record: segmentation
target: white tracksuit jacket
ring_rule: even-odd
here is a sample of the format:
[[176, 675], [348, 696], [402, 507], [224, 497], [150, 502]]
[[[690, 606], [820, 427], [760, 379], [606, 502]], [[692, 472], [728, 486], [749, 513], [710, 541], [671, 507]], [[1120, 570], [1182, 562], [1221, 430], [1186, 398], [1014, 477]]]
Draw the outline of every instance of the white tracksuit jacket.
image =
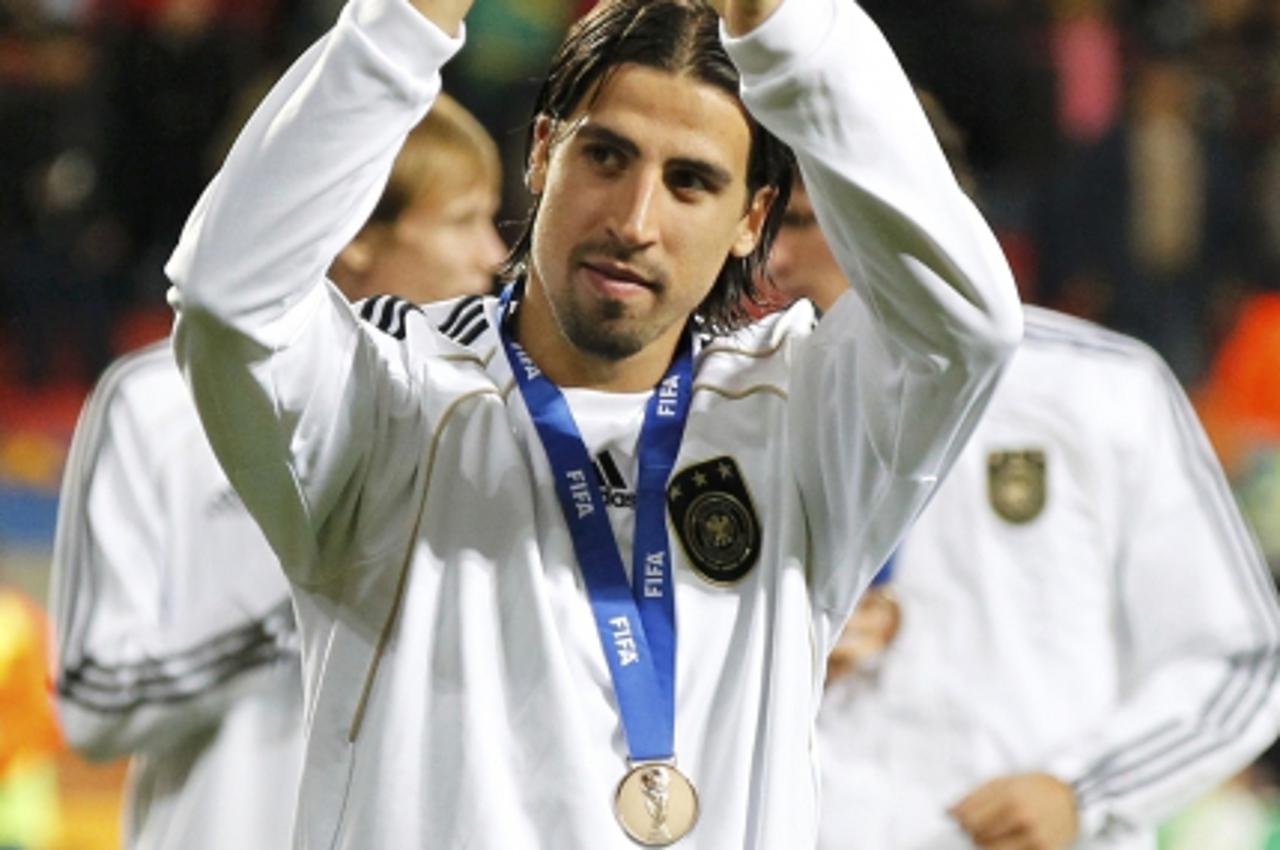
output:
[[[1077, 849], [1154, 850], [1154, 825], [1246, 764], [1273, 739], [1280, 724], [1280, 626], [1273, 586], [1192, 411], [1167, 368], [1149, 347], [1061, 314], [1028, 308], [1025, 337], [972, 440], [901, 548], [893, 576], [902, 609], [902, 628], [875, 673], [836, 680], [829, 689], [819, 720], [823, 781], [821, 850], [966, 850], [972, 846], [944, 811], [986, 780], [1013, 773], [1045, 770], [1077, 787], [1083, 828]], [[1023, 493], [1044, 492], [1043, 502], [1019, 495], [1010, 455], [1037, 452], [1044, 466], [1024, 479]], [[1000, 507], [1022, 521], [1002, 519]]]
[[296, 629], [285, 582], [269, 546], [215, 460], [167, 341], [119, 359], [104, 375], [87, 402], [76, 429], [61, 492], [50, 604], [58, 635], [55, 673], [58, 711], [69, 743], [94, 760], [131, 756], [123, 837], [128, 850], [197, 850], [233, 847], [249, 850], [277, 850], [289, 841], [302, 761], [302, 685]]
[[[627, 756], [610, 679], [545, 456], [493, 333], [496, 303], [484, 300], [482, 334], [459, 336], [445, 312], [383, 303], [364, 321], [323, 278], [331, 258], [360, 229], [402, 140], [439, 90], [439, 69], [459, 46], [402, 0], [352, 0], [334, 30], [300, 59], [264, 102], [193, 213], [169, 267], [180, 317], [175, 345], [216, 453], [277, 552], [294, 588], [302, 635], [309, 735], [295, 845], [304, 848], [521, 850], [525, 848], [630, 848], [610, 809]], [[675, 752], [681, 768], [701, 789], [702, 819], [680, 847], [711, 849], [804, 847], [816, 838], [817, 801], [812, 739], [825, 655], [859, 592], [930, 494], [975, 422], [1022, 324], [1011, 276], [992, 234], [952, 179], [897, 61], [862, 10], [842, 0], [787, 0], [762, 28], [726, 45], [742, 72], [747, 108], [797, 151], [818, 210], [852, 276], [868, 281], [866, 301], [849, 296], [816, 327], [804, 308], [701, 349], [696, 361], [693, 405], [674, 475], [722, 458], [749, 494], [761, 553], [756, 567], [733, 585], [705, 581], [672, 533], [678, 628]], [[589, 448], [631, 453], [631, 439]]]

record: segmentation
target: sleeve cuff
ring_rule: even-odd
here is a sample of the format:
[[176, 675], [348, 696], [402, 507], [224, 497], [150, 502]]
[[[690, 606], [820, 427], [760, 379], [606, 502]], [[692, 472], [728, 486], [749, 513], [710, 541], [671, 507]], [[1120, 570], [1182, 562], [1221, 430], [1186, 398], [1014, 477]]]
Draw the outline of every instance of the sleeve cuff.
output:
[[1087, 766], [1077, 755], [1065, 753], [1050, 761], [1044, 772], [1071, 786], [1075, 798], [1077, 817], [1078, 841], [1091, 840], [1101, 835], [1108, 822], [1107, 814], [1105, 808], [1096, 804], [1089, 804], [1081, 800], [1077, 785], [1087, 772]]
[[460, 50], [465, 40], [465, 23], [458, 37], [451, 37], [405, 0], [353, 0], [342, 13], [343, 22], [352, 25], [365, 35], [393, 65], [420, 79], [427, 80], [439, 72], [440, 68]]
[[722, 21], [720, 32], [725, 49], [743, 76], [769, 76], [815, 53], [833, 28], [836, 13], [835, 0], [783, 0], [778, 9], [758, 27], [746, 35], [736, 38], [729, 35]]

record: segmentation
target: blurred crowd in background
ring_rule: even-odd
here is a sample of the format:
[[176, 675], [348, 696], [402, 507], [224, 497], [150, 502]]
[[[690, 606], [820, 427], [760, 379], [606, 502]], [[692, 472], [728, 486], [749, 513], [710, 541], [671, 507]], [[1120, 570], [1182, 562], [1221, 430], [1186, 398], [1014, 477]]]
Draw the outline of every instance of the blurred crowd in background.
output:
[[[933, 92], [964, 131], [981, 186], [981, 201], [1013, 263], [1024, 297], [1132, 333], [1160, 351], [1192, 393], [1275, 570], [1280, 568], [1280, 3], [1270, 0], [864, 0], [920, 86]], [[111, 358], [168, 332], [163, 263], [191, 206], [247, 114], [279, 72], [334, 20], [339, 0], [0, 0], [0, 582], [40, 599], [66, 445], [84, 394]], [[564, 28], [591, 3], [574, 0], [479, 0], [468, 20], [470, 47], [446, 70], [446, 88], [480, 118], [501, 144], [507, 177], [501, 221], [508, 235], [528, 203], [521, 180], [524, 132], [537, 81]], [[1168, 850], [1235, 850], [1280, 847], [1273, 780], [1262, 766], [1168, 829]], [[6, 676], [30, 674], [17, 660], [41, 642], [0, 624], [0, 700]], [[0, 714], [0, 790], [22, 747], [6, 736], [7, 714]], [[0, 601], [0, 618], [40, 631], [39, 612]], [[28, 737], [45, 757], [57, 748], [44, 731]], [[0, 800], [0, 848], [19, 841], [6, 833], [6, 809]], [[90, 850], [92, 839], [63, 837], [62, 848]]]

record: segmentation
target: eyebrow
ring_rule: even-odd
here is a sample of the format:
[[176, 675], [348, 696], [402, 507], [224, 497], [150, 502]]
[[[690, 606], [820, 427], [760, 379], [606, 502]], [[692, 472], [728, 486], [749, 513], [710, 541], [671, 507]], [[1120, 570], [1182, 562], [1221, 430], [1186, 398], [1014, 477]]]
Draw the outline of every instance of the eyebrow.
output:
[[[584, 122], [576, 129], [576, 135], [588, 141], [612, 145], [631, 157], [637, 157], [641, 154], [638, 146], [629, 138], [597, 123]], [[719, 190], [733, 183], [733, 176], [727, 169], [706, 160], [690, 157], [676, 157], [667, 162], [672, 165], [696, 172], [710, 185]]]

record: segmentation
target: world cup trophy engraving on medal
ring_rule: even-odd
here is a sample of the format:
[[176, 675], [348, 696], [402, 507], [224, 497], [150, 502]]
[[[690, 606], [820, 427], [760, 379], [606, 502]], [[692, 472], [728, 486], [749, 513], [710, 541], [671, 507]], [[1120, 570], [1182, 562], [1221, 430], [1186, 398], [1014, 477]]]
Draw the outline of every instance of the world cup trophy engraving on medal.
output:
[[692, 783], [671, 764], [663, 762], [648, 762], [637, 765], [623, 779], [619, 785], [615, 800], [616, 816], [625, 833], [635, 842], [645, 847], [663, 847], [672, 845], [686, 835], [694, 826], [698, 817], [698, 804], [697, 795]]
[[645, 805], [651, 820], [651, 832], [658, 834], [665, 838], [669, 836], [667, 820], [669, 797], [669, 780], [666, 770], [659, 765], [647, 769], [640, 775], [641, 789], [645, 798]]

